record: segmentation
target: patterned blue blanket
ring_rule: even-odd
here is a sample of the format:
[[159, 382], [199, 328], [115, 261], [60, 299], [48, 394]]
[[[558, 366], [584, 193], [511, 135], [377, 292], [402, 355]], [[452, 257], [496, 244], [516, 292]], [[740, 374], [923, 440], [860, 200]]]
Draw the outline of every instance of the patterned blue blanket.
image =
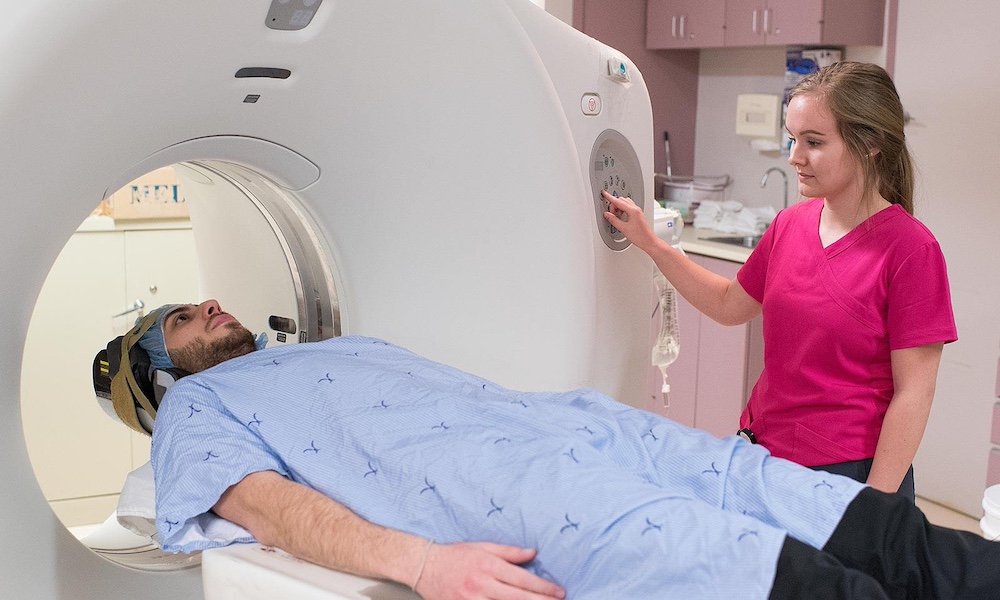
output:
[[254, 352], [178, 382], [167, 395], [158, 414], [153, 439], [158, 531], [167, 551], [191, 551], [254, 539], [208, 512], [224, 491], [250, 473], [271, 469], [338, 500], [368, 520], [442, 542], [485, 541], [535, 548], [540, 552], [528, 568], [564, 586], [572, 599], [723, 598], [766, 598], [774, 576], [776, 560], [786, 533], [819, 548], [825, 543], [849, 503], [863, 486], [848, 479], [797, 467], [735, 437], [720, 439], [616, 402], [590, 389], [563, 393], [521, 393], [426, 359], [378, 339], [349, 337]]

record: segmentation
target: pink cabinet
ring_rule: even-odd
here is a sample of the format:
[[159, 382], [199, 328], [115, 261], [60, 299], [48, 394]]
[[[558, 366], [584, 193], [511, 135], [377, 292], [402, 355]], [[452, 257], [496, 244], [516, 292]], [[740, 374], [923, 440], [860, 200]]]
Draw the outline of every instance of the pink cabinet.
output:
[[847, 45], [881, 45], [883, 38], [885, 0], [725, 0], [725, 46], [799, 45], [818, 44]]
[[647, 4], [646, 35], [646, 47], [652, 49], [720, 47], [724, 45], [725, 11], [725, 0], [649, 0]]
[[[700, 313], [682, 298], [678, 307], [681, 352], [678, 359], [666, 369], [670, 386], [669, 406], [665, 407], [658, 401], [647, 407], [685, 425], [697, 427], [720, 437], [734, 434], [738, 428], [739, 417], [763, 367], [763, 341], [760, 316], [746, 325], [731, 327], [722, 326]], [[742, 264], [703, 256], [690, 255], [695, 262], [727, 278], [733, 279]]]
[[647, 0], [646, 47], [650, 49], [665, 49], [762, 46], [769, 45], [882, 45], [886, 0]]

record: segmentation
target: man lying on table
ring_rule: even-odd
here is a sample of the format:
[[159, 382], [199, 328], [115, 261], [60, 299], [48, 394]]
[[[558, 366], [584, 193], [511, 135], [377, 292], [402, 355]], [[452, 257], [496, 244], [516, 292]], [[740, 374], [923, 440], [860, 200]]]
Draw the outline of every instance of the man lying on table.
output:
[[[256, 351], [252, 334], [213, 301], [162, 307], [140, 342], [157, 368], [176, 367], [195, 374], [181, 379], [166, 394], [156, 416], [152, 449], [159, 537], [167, 551], [191, 551], [255, 540], [325, 567], [405, 583], [425, 598], [627, 599], [672, 598], [987, 598], [1000, 589], [1000, 547], [971, 534], [932, 526], [912, 504], [845, 478], [773, 458], [765, 450], [735, 437], [721, 439], [624, 405], [589, 389], [560, 393], [521, 393], [420, 357], [379, 339], [347, 337]], [[215, 534], [220, 517], [243, 528], [238, 536]]]

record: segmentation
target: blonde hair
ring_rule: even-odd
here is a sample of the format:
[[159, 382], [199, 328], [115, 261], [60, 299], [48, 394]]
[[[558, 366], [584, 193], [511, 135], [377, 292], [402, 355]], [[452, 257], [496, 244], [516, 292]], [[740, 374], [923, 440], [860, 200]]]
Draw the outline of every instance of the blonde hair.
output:
[[894, 84], [885, 70], [877, 65], [857, 62], [838, 62], [806, 77], [792, 91], [788, 99], [803, 95], [814, 95], [823, 99], [836, 120], [839, 132], [853, 158], [861, 167], [863, 175], [863, 203], [871, 201], [875, 191], [892, 204], [900, 204], [908, 213], [913, 214], [914, 170], [912, 160], [906, 145], [904, 129], [904, 111]]

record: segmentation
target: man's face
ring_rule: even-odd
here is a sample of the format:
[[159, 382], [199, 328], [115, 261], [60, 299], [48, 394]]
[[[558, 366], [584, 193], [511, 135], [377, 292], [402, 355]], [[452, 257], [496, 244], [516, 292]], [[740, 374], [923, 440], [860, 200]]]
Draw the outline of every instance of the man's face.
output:
[[197, 305], [188, 305], [177, 309], [167, 316], [163, 324], [164, 341], [171, 359], [174, 365], [191, 373], [200, 372], [227, 360], [247, 354], [256, 349], [252, 333], [241, 324], [232, 316], [222, 310], [217, 301], [209, 300]]

